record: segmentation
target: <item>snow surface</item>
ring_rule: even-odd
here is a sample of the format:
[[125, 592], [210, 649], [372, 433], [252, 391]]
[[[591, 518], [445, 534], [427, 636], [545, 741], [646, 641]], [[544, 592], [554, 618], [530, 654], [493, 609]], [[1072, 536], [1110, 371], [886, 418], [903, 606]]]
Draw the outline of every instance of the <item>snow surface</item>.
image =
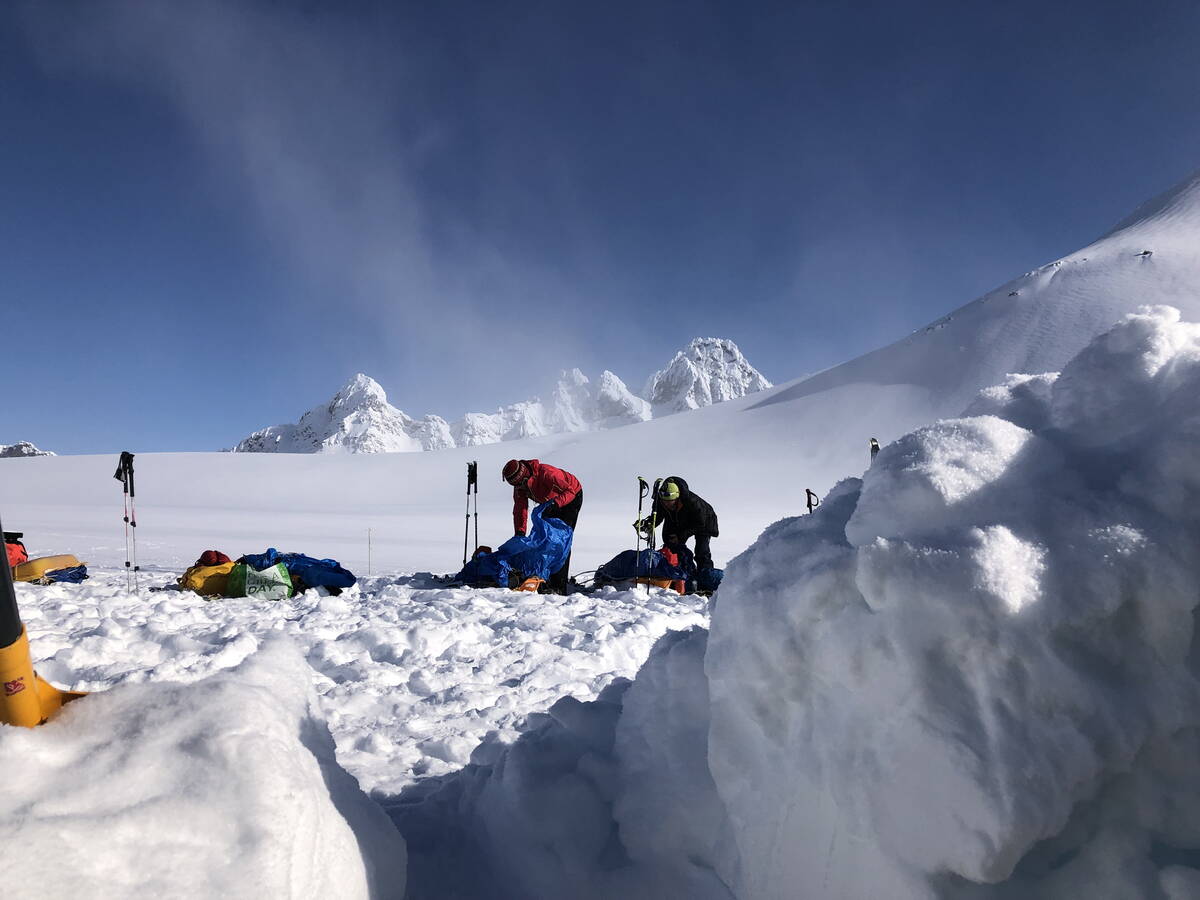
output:
[[[700, 628], [663, 637], [632, 684], [615, 683], [590, 704], [564, 698], [512, 746], [476, 756], [474, 765], [430, 788], [423, 801], [392, 813], [415, 845], [413, 897], [436, 897], [449, 886], [467, 896], [553, 897], [934, 898], [938, 899], [1194, 897], [1200, 874], [1200, 645], [1193, 626], [1200, 599], [1200, 469], [1193, 451], [1200, 436], [1200, 329], [1161, 306], [1132, 316], [1085, 348], [1061, 373], [1018, 383], [1011, 408], [1027, 419], [1035, 402], [1023, 385], [1039, 384], [1041, 428], [1026, 429], [1009, 420], [1000, 391], [989, 392], [991, 413], [927, 425], [885, 447], [865, 476], [840, 482], [813, 515], [782, 519], [730, 564], [713, 613], [711, 636]], [[503, 890], [445, 877], [458, 870], [491, 872]]]
[[[594, 385], [578, 368], [561, 373], [547, 400], [535, 399], [506, 406], [493, 413], [471, 413], [452, 425], [434, 414], [417, 420], [389, 404], [382, 386], [364, 374], [355, 375], [330, 401], [307, 412], [297, 424], [271, 426], [255, 432], [232, 448], [238, 452], [349, 452], [362, 453], [399, 452], [467, 447], [565, 433], [577, 433], [614, 428], [648, 420], [653, 416], [651, 403], [633, 394], [618, 376], [606, 370]], [[668, 368], [652, 376], [646, 387], [659, 415], [735, 399], [772, 385], [747, 362], [733, 341], [697, 338], [675, 356]]]
[[[816, 376], [748, 397], [615, 430], [432, 453], [379, 455], [138, 454], [139, 550], [146, 586], [162, 586], [205, 548], [247, 553], [271, 546], [339, 557], [359, 574], [367, 570], [366, 530], [372, 530], [374, 576], [337, 599], [315, 592], [265, 608], [162, 591], [131, 597], [117, 568], [125, 555], [113, 456], [15, 459], [0, 466], [5, 527], [23, 531], [34, 555], [71, 551], [101, 570], [85, 585], [18, 588], [42, 673], [66, 687], [109, 687], [115, 693], [196, 679], [246, 660], [271, 631], [287, 632], [308, 661], [317, 717], [328, 720], [340, 763], [382, 804], [407, 841], [409, 897], [935, 897], [943, 899], [1195, 897], [1200, 865], [1200, 704], [1193, 614], [1198, 600], [1200, 329], [1161, 307], [1111, 326], [1148, 300], [1168, 300], [1200, 320], [1200, 179], [1193, 179], [1082, 252], [1022, 278], [895, 345]], [[462, 543], [463, 463], [481, 461], [480, 539], [493, 545], [509, 533], [510, 496], [498, 469], [508, 456], [540, 457], [577, 473], [586, 488], [573, 570], [592, 568], [631, 544], [635, 475], [680, 474], [719, 511], [722, 529], [713, 551], [729, 567], [706, 636], [702, 608], [664, 595], [557, 600], [498, 592], [443, 594], [415, 571], [457, 569]], [[90, 800], [57, 797], [51, 777], [34, 778], [22, 809]], [[389, 771], [395, 742], [426, 774]], [[496, 694], [498, 671], [530, 671], [539, 673]], [[31, 733], [0, 728], [0, 760]], [[670, 624], [691, 630], [662, 636], [632, 684], [623, 680]], [[806, 486], [828, 494], [814, 515], [801, 517]], [[868, 436], [885, 445], [865, 477], [844, 479], [866, 466]], [[86, 697], [55, 722], [72, 738]], [[164, 768], [194, 749], [186, 741], [162, 752]], [[503, 720], [509, 695], [536, 706]], [[613, 627], [607, 664], [587, 668]], [[453, 744], [475, 718], [483, 740]], [[296, 672], [268, 654], [263, 670]], [[429, 744], [408, 725], [433, 726]]]

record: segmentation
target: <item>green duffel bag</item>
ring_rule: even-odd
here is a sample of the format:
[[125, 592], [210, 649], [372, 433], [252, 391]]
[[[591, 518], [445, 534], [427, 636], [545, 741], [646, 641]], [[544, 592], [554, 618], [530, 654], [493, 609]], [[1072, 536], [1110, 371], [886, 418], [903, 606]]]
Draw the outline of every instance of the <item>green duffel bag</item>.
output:
[[230, 597], [246, 597], [251, 599], [272, 600], [285, 599], [293, 595], [293, 588], [290, 576], [284, 564], [280, 563], [260, 571], [255, 569], [244, 563], [236, 563], [229, 574], [225, 596]]

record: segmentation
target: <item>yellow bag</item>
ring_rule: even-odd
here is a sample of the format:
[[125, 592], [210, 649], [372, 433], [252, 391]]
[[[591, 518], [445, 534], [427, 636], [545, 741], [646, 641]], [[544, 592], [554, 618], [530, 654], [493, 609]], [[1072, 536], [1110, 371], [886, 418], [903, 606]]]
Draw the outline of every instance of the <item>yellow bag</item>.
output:
[[24, 582], [32, 582], [37, 580], [48, 572], [81, 565], [80, 561], [73, 555], [63, 554], [32, 559], [18, 565], [13, 570], [13, 580]]
[[236, 563], [230, 562], [212, 566], [192, 566], [179, 578], [178, 583], [183, 590], [190, 590], [205, 596], [221, 595], [225, 592], [229, 575]]

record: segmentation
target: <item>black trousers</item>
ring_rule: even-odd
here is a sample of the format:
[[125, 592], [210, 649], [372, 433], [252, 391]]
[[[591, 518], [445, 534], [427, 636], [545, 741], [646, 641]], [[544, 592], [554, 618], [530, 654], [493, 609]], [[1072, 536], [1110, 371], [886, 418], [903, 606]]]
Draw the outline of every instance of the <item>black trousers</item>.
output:
[[[582, 488], [573, 500], [565, 506], [556, 508], [554, 512], [547, 512], [542, 516], [547, 519], [557, 519], [568, 525], [574, 533], [583, 498]], [[550, 589], [558, 593], [565, 592], [569, 576], [570, 552], [561, 568], [552, 575], [548, 582]]]
[[[713, 563], [710, 546], [711, 536], [706, 534], [694, 534], [695, 544], [694, 559], [698, 570], [713, 569]], [[691, 536], [685, 536], [681, 542], [675, 535], [670, 539], [665, 539], [664, 544], [669, 548], [676, 546], [681, 546], [686, 550], [686, 542]]]

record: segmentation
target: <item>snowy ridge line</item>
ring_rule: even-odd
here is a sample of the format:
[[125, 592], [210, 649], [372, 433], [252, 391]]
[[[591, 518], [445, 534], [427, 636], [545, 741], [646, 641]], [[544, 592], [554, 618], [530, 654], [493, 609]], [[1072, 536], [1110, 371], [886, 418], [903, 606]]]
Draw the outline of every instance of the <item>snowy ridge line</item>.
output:
[[616, 375], [606, 369], [594, 384], [578, 368], [562, 373], [547, 400], [537, 399], [509, 405], [492, 414], [471, 413], [452, 425], [434, 414], [417, 420], [389, 404], [382, 386], [364, 374], [355, 375], [330, 401], [305, 413], [297, 424], [271, 426], [254, 433], [233, 447], [234, 452], [407, 452], [482, 445], [562, 433], [576, 433], [609, 429], [737, 398], [772, 386], [745, 358], [732, 341], [713, 338], [696, 338], [673, 358], [667, 368], [650, 377], [644, 392], [647, 400], [633, 394]]

